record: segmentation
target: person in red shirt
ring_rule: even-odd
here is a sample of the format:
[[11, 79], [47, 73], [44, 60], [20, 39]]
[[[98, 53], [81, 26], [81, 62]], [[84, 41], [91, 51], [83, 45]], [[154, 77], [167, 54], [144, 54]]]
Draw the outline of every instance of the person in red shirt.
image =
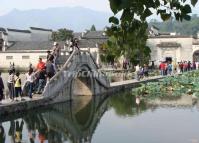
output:
[[162, 63], [159, 65], [160, 72], [161, 70], [161, 72], [162, 77], [165, 73], [165, 70], [166, 66], [164, 62], [160, 62]]
[[41, 71], [45, 69], [45, 64], [42, 60], [42, 58], [39, 58], [39, 63], [38, 61], [37, 68], [36, 67], [37, 71]]

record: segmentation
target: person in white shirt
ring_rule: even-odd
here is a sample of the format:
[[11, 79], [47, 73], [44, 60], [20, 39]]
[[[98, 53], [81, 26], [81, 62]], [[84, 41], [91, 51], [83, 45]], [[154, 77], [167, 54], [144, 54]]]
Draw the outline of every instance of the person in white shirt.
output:
[[34, 69], [29, 69], [29, 71], [30, 72], [26, 73], [26, 78], [28, 91], [28, 95], [31, 100], [32, 97], [33, 89], [35, 77], [33, 70]]
[[140, 68], [139, 63], [136, 67], [135, 65], [135, 79], [139, 80], [139, 76]]
[[12, 70], [10, 70], [9, 73], [7, 84], [7, 85], [9, 92], [9, 96], [12, 101], [14, 101], [14, 74]]

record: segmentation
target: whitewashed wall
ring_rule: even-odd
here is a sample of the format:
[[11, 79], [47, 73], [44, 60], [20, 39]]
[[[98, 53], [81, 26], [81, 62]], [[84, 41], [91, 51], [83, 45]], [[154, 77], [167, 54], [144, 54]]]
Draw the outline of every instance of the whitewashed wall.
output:
[[[172, 58], [177, 60], [177, 62], [186, 60], [187, 61], [192, 61], [193, 59], [193, 38], [189, 37], [185, 38], [172, 38], [166, 37], [168, 38], [149, 38], [147, 42], [147, 44], [151, 49], [152, 53], [151, 54], [151, 60], [155, 61], [158, 65], [160, 61], [164, 59], [168, 56], [170, 55]], [[164, 48], [157, 47], [157, 44], [160, 44], [162, 42], [175, 42], [181, 44], [181, 47], [179, 48], [175, 48], [173, 47], [169, 49], [168, 47], [166, 50], [166, 52]]]
[[45, 59], [44, 58], [45, 58], [47, 54], [44, 52], [38, 53], [40, 52], [36, 53], [7, 53], [1, 52], [0, 55], [0, 69], [3, 68], [3, 69], [5, 68], [9, 68], [10, 64], [10, 62], [12, 63], [14, 62], [16, 68], [27, 68], [31, 62], [33, 66], [36, 66], [38, 62], [39, 57], [43, 58], [44, 59], [45, 62], [47, 60]]

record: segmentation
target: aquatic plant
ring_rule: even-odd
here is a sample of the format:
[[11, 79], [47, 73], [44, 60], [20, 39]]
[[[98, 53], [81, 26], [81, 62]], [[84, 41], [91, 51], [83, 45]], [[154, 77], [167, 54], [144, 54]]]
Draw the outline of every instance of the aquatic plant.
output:
[[132, 90], [132, 94], [136, 96], [141, 96], [153, 98], [159, 97], [170, 96], [178, 97], [184, 95], [193, 95], [197, 97], [199, 97], [199, 71], [192, 71], [179, 75], [173, 76], [169, 76], [162, 79], [157, 82], [149, 82], [145, 84], [141, 84], [141, 86], [137, 88]]

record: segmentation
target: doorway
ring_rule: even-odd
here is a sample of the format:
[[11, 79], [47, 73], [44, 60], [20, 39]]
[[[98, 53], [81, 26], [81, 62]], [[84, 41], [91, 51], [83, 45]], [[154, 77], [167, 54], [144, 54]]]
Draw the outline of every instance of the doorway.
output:
[[172, 63], [172, 57], [166, 57], [165, 61], [168, 63]]

